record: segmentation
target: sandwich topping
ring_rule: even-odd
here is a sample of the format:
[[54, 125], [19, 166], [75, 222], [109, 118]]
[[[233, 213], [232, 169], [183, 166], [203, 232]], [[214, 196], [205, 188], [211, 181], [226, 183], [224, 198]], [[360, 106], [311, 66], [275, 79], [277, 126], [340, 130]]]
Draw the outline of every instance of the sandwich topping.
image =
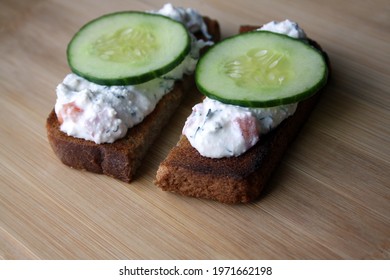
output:
[[[287, 20], [280, 22], [271, 22], [254, 32], [239, 35], [232, 39], [228, 39], [216, 46], [207, 53], [198, 64], [196, 72], [196, 79], [198, 87], [207, 97], [200, 103], [194, 106], [192, 113], [188, 118], [183, 129], [183, 133], [192, 145], [203, 157], [217, 158], [238, 156], [244, 153], [258, 142], [260, 137], [274, 129], [285, 119], [294, 114], [299, 100], [315, 91], [316, 87], [321, 85], [327, 73], [324, 64], [322, 55], [305, 44], [296, 41], [306, 40], [305, 32], [294, 22]], [[303, 53], [297, 58], [292, 58], [287, 51], [284, 43], [291, 44], [294, 49], [292, 53]], [[238, 50], [236, 55], [233, 51], [243, 46], [243, 39], [247, 39], [244, 52]], [[302, 59], [306, 57], [307, 52], [313, 59], [303, 63]], [[301, 65], [313, 65], [313, 68], [300, 69]], [[289, 36], [273, 35], [276, 33], [283, 34]], [[220, 53], [215, 50], [218, 45]]]
[[272, 21], [263, 25], [262, 27], [257, 30], [260, 30], [269, 31], [281, 34], [284, 34], [290, 37], [300, 39], [306, 39], [307, 37], [303, 29], [296, 23], [287, 19], [285, 20], [280, 22], [274, 21]]
[[[197, 40], [194, 35], [190, 33], [190, 50], [178, 65], [156, 78], [152, 78], [146, 75], [125, 79], [105, 78], [96, 78], [89, 77], [90, 71], [81, 71], [87, 73], [83, 78], [76, 71], [66, 76], [62, 83], [58, 85], [56, 90], [57, 98], [55, 106], [55, 110], [60, 126], [60, 130], [70, 136], [92, 141], [98, 144], [103, 143], [111, 143], [125, 136], [128, 130], [142, 121], [149, 114], [153, 111], [156, 105], [162, 97], [173, 89], [176, 80], [182, 79], [184, 75], [192, 74], [199, 58], [200, 49], [208, 45], [213, 45], [211, 41]], [[102, 63], [106, 63], [123, 64], [121, 57], [130, 65], [129, 59], [142, 68], [144, 64], [144, 56], [151, 50], [142, 50], [143, 45], [128, 44], [131, 40], [141, 42], [139, 35], [148, 42], [153, 39], [158, 46], [158, 40], [147, 30], [135, 31], [131, 28], [121, 29], [109, 36], [105, 35], [94, 40], [92, 53], [97, 51]], [[175, 8], [170, 4], [166, 4], [163, 8], [157, 11], [151, 11], [145, 14], [159, 14], [180, 22], [191, 32], [202, 32], [205, 38], [211, 38], [201, 15], [192, 9]], [[117, 46], [117, 41], [124, 41], [123, 49]], [[81, 69], [87, 62], [82, 63], [76, 60]], [[123, 20], [118, 17], [122, 15], [118, 13], [117, 20], [122, 24]], [[72, 51], [68, 46], [68, 60]], [[133, 15], [142, 17], [143, 13], [135, 13]], [[82, 40], [73, 44], [77, 45], [83, 44]], [[116, 46], [115, 53], [110, 48]], [[148, 73], [155, 77], [155, 72]], [[133, 84], [127, 81], [136, 81]], [[141, 57], [138, 62], [136, 57]], [[107, 20], [107, 16], [101, 18]], [[156, 59], [150, 59], [153, 63]], [[108, 76], [112, 74], [103, 73]], [[123, 16], [128, 16], [124, 12]]]
[[98, 144], [103, 143], [110, 143], [125, 136], [128, 129], [141, 122], [151, 112], [162, 97], [173, 88], [174, 80], [159, 78], [139, 85], [131, 86], [104, 86], [93, 83], [75, 74], [72, 73], [67, 75], [62, 83], [57, 86], [57, 101], [55, 105], [55, 110], [58, 120], [61, 125], [60, 130], [71, 136], [88, 140], [93, 141]]
[[227, 104], [225, 104], [219, 101], [206, 97], [203, 102], [198, 104], [193, 107], [193, 111], [187, 120], [183, 129], [183, 134], [186, 135], [193, 147], [197, 149], [202, 156], [217, 158], [235, 156], [241, 155], [257, 143], [261, 134], [265, 134], [275, 128], [286, 118], [292, 115], [297, 107], [297, 103], [267, 108], [251, 108]]

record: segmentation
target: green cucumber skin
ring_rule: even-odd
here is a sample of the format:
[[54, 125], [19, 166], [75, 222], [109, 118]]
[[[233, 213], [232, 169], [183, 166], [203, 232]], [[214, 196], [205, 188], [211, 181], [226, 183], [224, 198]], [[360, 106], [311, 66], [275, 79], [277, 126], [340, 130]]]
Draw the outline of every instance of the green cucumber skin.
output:
[[[326, 73], [321, 81], [314, 86], [303, 93], [286, 98], [277, 99], [266, 101], [256, 101], [233, 99], [225, 99], [208, 91], [197, 83], [197, 87], [199, 91], [209, 98], [217, 100], [223, 103], [245, 107], [254, 108], [264, 108], [285, 105], [298, 102], [308, 98], [313, 95], [317, 92], [327, 84], [328, 76], [329, 71], [326, 68]], [[196, 73], [195, 75], [195, 81], [196, 79]]]
[[[214, 99], [226, 104], [234, 105], [252, 108], [264, 108], [277, 106], [289, 104], [298, 102], [308, 98], [313, 95], [317, 92], [327, 84], [329, 72], [328, 63], [325, 53], [314, 46], [310, 42], [310, 40], [304, 40], [293, 38], [283, 34], [276, 34], [279, 36], [284, 36], [290, 40], [294, 40], [300, 43], [305, 44], [320, 55], [326, 67], [324, 68], [325, 73], [320, 81], [312, 87], [299, 94], [288, 97], [269, 100], [263, 101], [255, 101], [239, 99], [230, 99], [224, 98], [219, 95], [209, 91], [199, 82], [199, 71], [195, 71], [195, 77], [196, 85], [199, 91], [206, 96], [212, 99]], [[239, 36], [247, 35], [251, 33], [255, 33], [259, 31], [250, 31], [243, 33], [239, 34], [226, 38], [208, 49], [204, 56], [200, 59], [198, 63], [197, 70], [200, 69], [201, 62], [207, 59], [207, 53], [212, 51], [216, 47], [220, 44], [227, 41]], [[270, 33], [274, 33], [269, 31], [260, 31], [261, 32]]]
[[122, 14], [126, 14], [130, 13], [133, 14], [148, 15], [152, 15], [146, 12], [130, 11], [118, 11], [120, 12], [109, 13], [94, 19], [90, 21], [81, 27], [76, 33], [68, 44], [66, 51], [67, 58], [67, 62], [72, 72], [92, 82], [97, 84], [110, 86], [117, 85], [134, 85], [144, 83], [151, 80], [159, 77], [167, 73], [172, 70], [182, 62], [187, 56], [191, 49], [191, 39], [187, 29], [183, 23], [174, 20], [168, 17], [162, 15], [156, 14], [152, 14], [153, 16], [162, 17], [171, 20], [177, 24], [181, 24], [185, 30], [187, 30], [186, 48], [184, 50], [175, 60], [168, 64], [160, 68], [150, 72], [141, 75], [125, 77], [121, 77], [109, 79], [96, 77], [79, 71], [79, 70], [74, 67], [72, 61], [73, 57], [71, 54], [72, 41], [83, 32], [83, 30], [91, 24], [104, 18]]

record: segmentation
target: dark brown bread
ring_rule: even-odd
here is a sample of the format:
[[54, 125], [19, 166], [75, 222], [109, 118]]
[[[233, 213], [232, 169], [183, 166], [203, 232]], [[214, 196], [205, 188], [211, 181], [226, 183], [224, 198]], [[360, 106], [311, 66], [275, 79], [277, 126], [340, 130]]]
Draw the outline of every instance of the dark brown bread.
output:
[[[153, 112], [144, 119], [143, 122], [130, 129], [125, 137], [110, 144], [97, 144], [93, 142], [68, 136], [59, 130], [59, 124], [54, 110], [49, 114], [46, 124], [48, 140], [54, 152], [63, 163], [73, 168], [104, 174], [126, 182], [130, 182], [146, 153], [180, 103], [188, 89], [194, 85], [193, 76], [187, 76], [181, 81], [176, 82], [174, 89], [163, 97], [157, 105]], [[220, 31], [218, 22], [207, 17], [204, 18], [210, 34], [213, 36], [213, 41], [218, 41], [220, 37]], [[197, 37], [202, 37], [198, 33]]]
[[[249, 202], [257, 199], [273, 171], [282, 157], [289, 144], [293, 141], [298, 132], [308, 118], [320, 96], [320, 91], [303, 102], [300, 102], [294, 115], [284, 121], [274, 130], [270, 133], [261, 137], [259, 142], [243, 155], [237, 157], [214, 159], [201, 156], [191, 145], [185, 136], [181, 136], [177, 146], [173, 148], [165, 160], [160, 165], [156, 177], [155, 184], [163, 190], [177, 193], [183, 195], [215, 200], [224, 203], [232, 203]], [[256, 28], [252, 26], [245, 26], [240, 28], [240, 32], [245, 32]], [[312, 42], [315, 47], [320, 48], [316, 43]]]

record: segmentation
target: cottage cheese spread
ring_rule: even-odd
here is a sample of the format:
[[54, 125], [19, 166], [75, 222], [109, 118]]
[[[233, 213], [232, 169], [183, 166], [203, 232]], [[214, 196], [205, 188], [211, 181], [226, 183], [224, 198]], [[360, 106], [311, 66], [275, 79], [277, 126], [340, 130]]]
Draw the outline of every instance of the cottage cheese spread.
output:
[[206, 97], [203, 102], [198, 104], [193, 107], [193, 111], [187, 120], [183, 129], [183, 133], [188, 139], [193, 147], [197, 149], [202, 156], [214, 158], [218, 158], [234, 156], [238, 156], [242, 154], [257, 143], [261, 134], [265, 134], [275, 128], [286, 118], [290, 116], [296, 111], [297, 103], [286, 105], [267, 108], [249, 108], [226, 104], [220, 102]]
[[175, 80], [165, 79], [157, 79], [135, 86], [104, 86], [92, 83], [81, 77], [75, 74], [69, 74], [57, 88], [57, 101], [55, 106], [55, 110], [63, 132], [75, 137], [93, 141], [98, 144], [103, 143], [111, 143], [120, 138], [126, 135], [128, 128], [132, 127], [141, 122], [148, 114], [152, 112], [156, 104], [166, 93], [172, 89]]
[[[173, 89], [175, 80], [181, 79], [184, 74], [191, 74], [194, 70], [199, 57], [200, 49], [207, 45], [212, 45], [211, 41], [196, 40], [192, 35], [191, 51], [179, 66], [161, 77], [142, 84], [131, 86], [104, 86], [93, 83], [75, 74], [70, 74], [65, 77], [64, 81], [57, 86], [57, 100], [55, 106], [57, 117], [61, 125], [60, 129], [67, 135], [93, 141], [98, 144], [103, 143], [111, 143], [125, 136], [128, 130], [139, 123], [154, 110], [155, 106], [164, 95]], [[201, 31], [209, 37], [206, 26], [200, 14], [192, 9], [175, 8], [167, 3], [161, 10], [154, 12], [167, 16], [184, 23], [191, 32]]]
[[280, 22], [274, 21], [272, 21], [264, 25], [260, 28], [257, 30], [264, 30], [287, 35], [294, 38], [301, 39], [305, 39], [307, 38], [305, 33], [304, 30], [299, 27], [297, 23], [294, 22], [287, 19], [285, 20]]
[[[206, 97], [203, 102], [194, 106], [192, 114], [188, 118], [183, 129], [183, 133], [187, 138], [193, 147], [203, 156], [213, 158], [220, 158], [225, 157], [238, 156], [242, 154], [257, 143], [262, 134], [265, 134], [275, 128], [285, 119], [294, 114], [298, 103], [268, 108], [249, 108], [226, 104], [220, 102]], [[280, 22], [271, 22], [266, 24], [258, 30], [267, 30], [273, 32], [285, 34], [292, 37], [302, 39], [307, 39], [304, 31], [294, 22], [287, 20]]]
[[156, 11], [149, 11], [152, 13], [157, 13], [171, 18], [184, 24], [190, 32], [195, 33], [193, 32], [201, 31], [204, 36], [210, 40], [211, 36], [207, 31], [207, 27], [201, 15], [195, 10], [191, 8], [187, 8], [175, 7], [171, 4], [167, 2], [160, 10]]

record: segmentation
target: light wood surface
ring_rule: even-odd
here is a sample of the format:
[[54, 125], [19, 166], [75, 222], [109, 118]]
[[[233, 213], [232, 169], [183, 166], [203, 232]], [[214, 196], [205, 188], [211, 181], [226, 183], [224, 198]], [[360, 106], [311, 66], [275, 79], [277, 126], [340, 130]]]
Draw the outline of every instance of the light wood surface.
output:
[[377, 259], [390, 258], [390, 59], [390, 5], [388, 1], [246, 1], [173, 1], [181, 6], [197, 8], [203, 14], [219, 20], [223, 37], [235, 34], [240, 24], [260, 24], [273, 20], [291, 19], [300, 23], [310, 37], [318, 41], [329, 54], [333, 67], [333, 76], [322, 99], [297, 139], [289, 149], [260, 200], [250, 204], [231, 206], [209, 201], [183, 197], [161, 191], [152, 184], [158, 165], [178, 139], [185, 119], [194, 103], [193, 91], [147, 155], [134, 182], [127, 184], [104, 176], [73, 170], [60, 163], [51, 150], [46, 138], [45, 121], [55, 102], [55, 87], [69, 71], [65, 51], [68, 42], [81, 25], [102, 14], [120, 10], [147, 10], [160, 8], [164, 1], [86, 0], [69, 1], [55, 0], [1, 0], [0, 5], [0, 259]]

